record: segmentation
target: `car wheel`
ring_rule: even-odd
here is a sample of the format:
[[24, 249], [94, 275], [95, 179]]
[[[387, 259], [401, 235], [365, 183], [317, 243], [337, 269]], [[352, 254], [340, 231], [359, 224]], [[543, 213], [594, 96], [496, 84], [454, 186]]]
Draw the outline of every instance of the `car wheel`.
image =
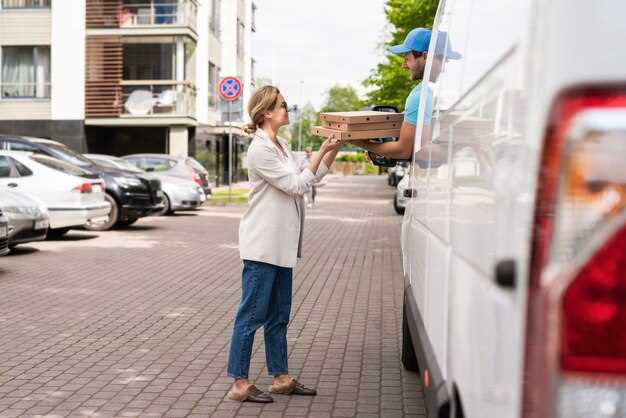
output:
[[117, 226], [123, 227], [127, 227], [130, 226], [136, 222], [137, 222], [138, 218], [133, 218], [122, 221], [117, 222]]
[[413, 344], [411, 337], [409, 328], [407, 320], [406, 305], [403, 309], [402, 332], [402, 352], [401, 359], [402, 363], [407, 370], [412, 371], [418, 371], [419, 367]]
[[47, 235], [47, 239], [58, 239], [62, 237], [68, 232], [70, 228], [58, 228], [54, 229], [49, 229]]
[[394, 206], [394, 210], [395, 210], [397, 214], [402, 215], [405, 213], [405, 208], [399, 206], [398, 204], [397, 197], [397, 193], [394, 197], [394, 203], [393, 201]]
[[171, 213], [171, 203], [169, 197], [164, 192], [163, 197], [163, 202], [164, 206], [163, 209], [155, 213], [156, 216], [164, 216]]
[[109, 213], [109, 217], [108, 221], [98, 222], [87, 222], [84, 226], [85, 229], [93, 231], [103, 231], [108, 230], [112, 228], [117, 224], [119, 217], [119, 207], [115, 198], [108, 193], [105, 193], [105, 200], [111, 204], [111, 209]]

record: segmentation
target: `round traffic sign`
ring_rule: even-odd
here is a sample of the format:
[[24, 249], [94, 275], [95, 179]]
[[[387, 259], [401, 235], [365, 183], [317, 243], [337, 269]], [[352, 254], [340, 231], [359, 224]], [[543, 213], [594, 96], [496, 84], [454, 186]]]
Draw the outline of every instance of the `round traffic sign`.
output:
[[242, 92], [242, 86], [241, 82], [238, 78], [234, 77], [226, 77], [218, 84], [218, 92], [223, 100], [229, 101], [233, 101], [237, 99], [241, 96]]

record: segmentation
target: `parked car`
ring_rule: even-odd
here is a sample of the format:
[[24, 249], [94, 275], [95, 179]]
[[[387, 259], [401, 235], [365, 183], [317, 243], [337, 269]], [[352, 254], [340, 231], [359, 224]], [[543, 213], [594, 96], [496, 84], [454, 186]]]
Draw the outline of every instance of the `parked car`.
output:
[[85, 154], [86, 157], [100, 165], [105, 167], [109, 167], [136, 173], [148, 178], [153, 177], [157, 178], [161, 181], [161, 185], [163, 192], [163, 209], [157, 215], [173, 214], [175, 211], [190, 210], [195, 209], [203, 204], [206, 200], [206, 196], [202, 187], [193, 181], [178, 177], [171, 176], [158, 171], [148, 173], [124, 159], [117, 157], [99, 154]]
[[27, 193], [37, 198], [47, 208], [49, 219], [49, 228], [48, 236], [54, 238], [64, 235], [69, 229], [79, 227], [90, 221], [105, 219], [110, 211], [110, 204], [105, 200], [104, 183], [99, 176], [88, 172], [76, 166], [46, 155], [15, 151], [0, 151], [0, 187], [10, 188]]
[[8, 246], [9, 225], [8, 220], [0, 208], [0, 256], [6, 255], [10, 250]]
[[161, 173], [176, 177], [192, 180], [203, 188], [207, 197], [211, 196], [211, 189], [209, 181], [209, 173], [198, 161], [191, 157], [179, 157], [162, 154], [135, 154], [121, 157], [147, 172]]
[[84, 170], [103, 178], [105, 183], [105, 198], [110, 204], [110, 211], [106, 220], [95, 222], [90, 222], [84, 225], [86, 229], [99, 231], [111, 229], [115, 226], [129, 226], [141, 218], [163, 210], [161, 185], [159, 179], [150, 179], [125, 171], [102, 167], [70, 148], [58, 142], [44, 139], [0, 135], [0, 149], [25, 151], [47, 155], [77, 166]]
[[402, 360], [406, 367], [421, 372], [429, 417], [478, 418], [539, 418], [626, 417], [626, 244], [626, 48], [622, 47], [626, 34], [626, 1], [580, 0], [531, 1], [527, 0], [440, 0], [427, 59], [417, 126], [416, 144], [409, 185], [419, 193], [407, 205], [401, 233], [405, 279]]
[[17, 245], [31, 242], [45, 240], [49, 226], [49, 217], [47, 209], [40, 201], [26, 193], [13, 189], [4, 187], [0, 189], [0, 207], [8, 219], [10, 228], [8, 245], [11, 250]]
[[393, 187], [397, 186], [401, 179], [404, 177], [408, 170], [409, 162], [399, 161], [394, 167], [390, 167], [387, 171], [388, 175], [388, 184]]
[[409, 176], [407, 175], [402, 178], [398, 183], [394, 197], [393, 205], [395, 210], [397, 214], [402, 215], [405, 213], [406, 204], [410, 197], [410, 196], [405, 195], [409, 189]]

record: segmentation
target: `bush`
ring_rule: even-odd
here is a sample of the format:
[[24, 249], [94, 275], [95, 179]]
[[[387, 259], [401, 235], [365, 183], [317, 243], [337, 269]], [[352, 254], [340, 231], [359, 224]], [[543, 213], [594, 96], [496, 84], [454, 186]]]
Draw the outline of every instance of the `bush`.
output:
[[353, 162], [357, 163], [366, 161], [365, 156], [363, 153], [352, 153], [348, 154], [344, 154], [338, 157], [337, 160], [340, 161]]

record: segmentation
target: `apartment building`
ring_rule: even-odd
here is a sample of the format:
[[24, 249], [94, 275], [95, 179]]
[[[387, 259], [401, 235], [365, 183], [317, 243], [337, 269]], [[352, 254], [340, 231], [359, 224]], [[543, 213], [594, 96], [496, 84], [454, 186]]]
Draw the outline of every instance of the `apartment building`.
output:
[[[212, 166], [218, 178], [228, 156], [223, 148], [225, 133], [222, 110], [216, 93], [218, 81], [225, 75], [239, 75], [246, 84], [245, 95], [249, 97], [253, 76], [250, 44], [255, 5], [249, 0], [0, 0], [0, 132], [56, 139], [82, 151], [119, 155], [141, 152], [156, 152], [177, 155], [194, 155], [198, 144], [202, 146], [201, 152], [212, 151], [215, 155], [206, 155], [204, 163]], [[244, 142], [240, 127], [246, 117], [240, 112], [236, 116], [237, 143]]]

